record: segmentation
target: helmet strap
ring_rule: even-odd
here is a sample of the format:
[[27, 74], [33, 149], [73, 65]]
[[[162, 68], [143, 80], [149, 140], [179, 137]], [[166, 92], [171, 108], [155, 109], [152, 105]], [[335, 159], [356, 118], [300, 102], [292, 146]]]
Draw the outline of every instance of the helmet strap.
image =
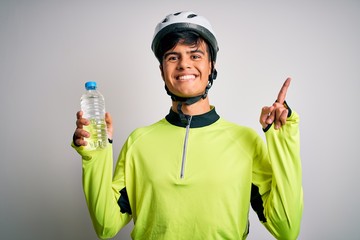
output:
[[191, 97], [180, 97], [176, 95], [171, 92], [170, 91], [166, 85], [165, 86], [166, 91], [169, 96], [171, 97], [172, 101], [174, 101], [178, 102], [177, 109], [177, 110], [182, 121], [186, 123], [187, 121], [187, 119], [185, 115], [182, 111], [181, 109], [183, 104], [187, 105], [191, 105], [197, 102], [202, 99], [204, 99], [207, 97], [209, 89], [211, 88], [213, 84], [213, 80], [216, 79], [217, 75], [217, 73], [216, 69], [213, 69], [212, 73], [209, 76], [208, 83], [205, 89], [203, 94], [197, 96]]
[[217, 75], [217, 72], [215, 68], [209, 76], [208, 83], [205, 89], [203, 94], [197, 96], [191, 97], [181, 97], [174, 94], [170, 91], [166, 85], [165, 84], [165, 89], [168, 95], [171, 97], [172, 101], [176, 101], [184, 103], [187, 105], [190, 105], [195, 103], [201, 99], [205, 99], [207, 96], [209, 90], [212, 86], [213, 84], [213, 80], [216, 79]]

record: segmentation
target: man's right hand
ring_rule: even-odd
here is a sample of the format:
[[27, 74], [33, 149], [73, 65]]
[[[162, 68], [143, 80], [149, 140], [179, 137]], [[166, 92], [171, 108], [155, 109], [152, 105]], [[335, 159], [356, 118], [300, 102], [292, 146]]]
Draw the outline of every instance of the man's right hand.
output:
[[[74, 145], [78, 147], [87, 145], [87, 141], [84, 140], [84, 138], [88, 138], [90, 137], [90, 133], [83, 129], [83, 127], [89, 125], [90, 123], [87, 119], [83, 118], [83, 113], [82, 111], [78, 111], [76, 115], [77, 118], [76, 123], [77, 128], [76, 128], [74, 133], [73, 138]], [[113, 131], [112, 122], [112, 118], [109, 112], [105, 113], [105, 118], [107, 129], [107, 134], [109, 139], [112, 139]]]

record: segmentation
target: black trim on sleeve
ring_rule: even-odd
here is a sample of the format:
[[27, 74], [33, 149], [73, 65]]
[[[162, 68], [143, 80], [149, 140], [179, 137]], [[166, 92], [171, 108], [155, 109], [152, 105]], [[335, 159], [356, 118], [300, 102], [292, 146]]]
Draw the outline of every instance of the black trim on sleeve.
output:
[[266, 128], [263, 128], [263, 131], [266, 132], [269, 130], [272, 125], [272, 123], [270, 124], [268, 124]]
[[120, 194], [121, 194], [119, 199], [118, 200], [118, 204], [120, 207], [120, 212], [123, 213], [127, 213], [131, 215], [132, 213], [132, 212], [129, 201], [127, 191], [125, 186], [124, 188], [120, 190]]
[[73, 143], [75, 147], [79, 147], [82, 145], [77, 145], [75, 141], [76, 139], [75, 132], [73, 135]]
[[285, 108], [289, 109], [288, 110], [288, 114], [287, 117], [290, 117], [292, 113], [292, 111], [290, 107], [289, 106], [285, 100], [284, 103]]
[[252, 209], [255, 211], [258, 217], [261, 222], [267, 222], [264, 212], [263, 202], [260, 194], [259, 189], [256, 185], [252, 184], [251, 192], [251, 196], [250, 201]]

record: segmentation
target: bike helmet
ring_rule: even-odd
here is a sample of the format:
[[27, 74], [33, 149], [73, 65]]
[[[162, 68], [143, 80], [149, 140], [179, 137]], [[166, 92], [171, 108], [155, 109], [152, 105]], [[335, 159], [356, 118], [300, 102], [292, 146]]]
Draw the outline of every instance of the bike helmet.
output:
[[151, 47], [157, 58], [161, 61], [162, 56], [158, 56], [158, 49], [161, 39], [169, 33], [179, 31], [187, 30], [191, 30], [199, 34], [208, 44], [211, 49], [211, 57], [212, 61], [216, 62], [216, 58], [218, 50], [219, 50], [215, 34], [212, 27], [207, 19], [192, 12], [188, 11], [185, 11], [167, 15], [164, 20], [157, 24], [154, 34]]

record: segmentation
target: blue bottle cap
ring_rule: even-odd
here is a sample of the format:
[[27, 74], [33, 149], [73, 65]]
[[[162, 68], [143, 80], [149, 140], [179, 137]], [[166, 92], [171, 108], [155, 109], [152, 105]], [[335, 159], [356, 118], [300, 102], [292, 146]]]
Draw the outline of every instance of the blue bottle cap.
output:
[[85, 85], [86, 90], [96, 90], [97, 86], [97, 83], [93, 81], [88, 81], [90, 82], [86, 82]]

